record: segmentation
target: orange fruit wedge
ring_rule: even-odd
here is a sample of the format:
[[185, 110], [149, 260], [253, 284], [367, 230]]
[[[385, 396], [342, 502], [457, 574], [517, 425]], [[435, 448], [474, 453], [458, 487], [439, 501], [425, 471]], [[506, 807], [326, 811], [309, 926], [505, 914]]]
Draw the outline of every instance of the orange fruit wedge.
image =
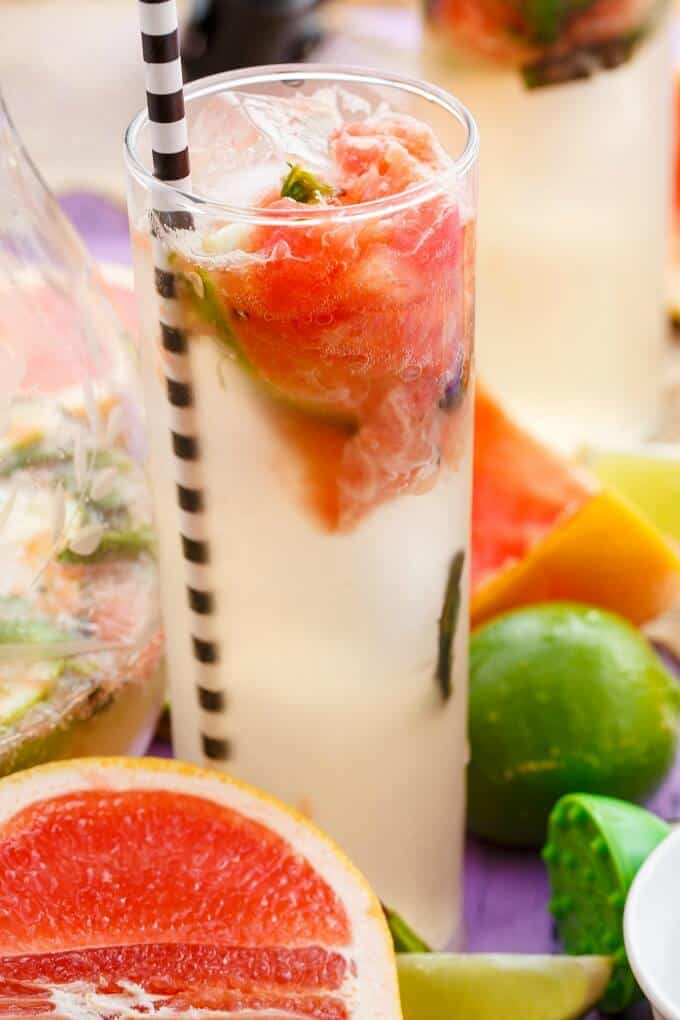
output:
[[323, 1020], [401, 1020], [392, 942], [379, 904], [365, 881], [336, 847], [303, 818], [256, 791], [219, 774], [179, 763], [154, 760], [103, 758], [52, 764], [21, 772], [0, 782], [0, 1017], [166, 1018], [232, 1017], [245, 1013], [249, 1020], [281, 1020], [295, 1016]]
[[592, 604], [620, 614], [638, 625], [663, 614], [680, 595], [680, 558], [671, 543], [623, 497], [601, 487], [588, 474], [564, 461], [516, 425], [480, 386], [476, 400], [472, 543], [472, 621], [475, 625], [518, 606], [553, 600], [568, 600]]

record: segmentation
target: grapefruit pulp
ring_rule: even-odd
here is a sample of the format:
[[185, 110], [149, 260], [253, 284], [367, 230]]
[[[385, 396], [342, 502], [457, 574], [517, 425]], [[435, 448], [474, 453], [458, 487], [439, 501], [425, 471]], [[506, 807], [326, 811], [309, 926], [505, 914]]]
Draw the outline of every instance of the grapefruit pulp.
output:
[[249, 1016], [287, 1014], [330, 1020], [400, 1020], [393, 950], [379, 903], [361, 877], [335, 847], [302, 818], [255, 791], [218, 774], [173, 762], [113, 758], [83, 760], [37, 767], [0, 782], [0, 1017], [174, 1017], [228, 1016], [248, 1010]]
[[455, 414], [469, 380], [472, 338], [473, 226], [455, 195], [442, 186], [416, 204], [357, 219], [343, 218], [342, 207], [383, 199], [449, 172], [451, 163], [429, 127], [406, 115], [383, 113], [343, 125], [330, 136], [328, 175], [334, 186], [323, 213], [337, 207], [338, 215], [308, 222], [295, 216], [299, 203], [278, 193], [264, 197], [261, 208], [279, 214], [280, 222], [251, 228], [238, 240], [242, 248], [234, 252], [232, 226], [220, 227], [202, 240], [210, 259], [202, 266], [187, 257], [180, 262], [190, 314], [197, 316], [198, 333], [211, 333], [245, 370], [302, 467], [305, 504], [322, 526], [331, 531], [351, 529], [375, 508], [406, 492], [420, 492], [435, 485], [441, 463], [455, 458], [456, 437], [466, 416]]

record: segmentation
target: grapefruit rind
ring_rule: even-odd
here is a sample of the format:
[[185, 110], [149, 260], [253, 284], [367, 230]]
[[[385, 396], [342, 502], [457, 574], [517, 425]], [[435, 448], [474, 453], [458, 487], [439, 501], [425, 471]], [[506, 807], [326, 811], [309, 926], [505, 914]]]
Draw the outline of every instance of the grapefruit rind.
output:
[[598, 1002], [606, 986], [611, 970], [611, 961], [605, 956], [549, 956], [510, 954], [458, 954], [434, 953], [405, 955], [399, 958], [399, 974], [405, 1020], [442, 1020], [447, 1017], [473, 1020], [572, 1020], [583, 1015]]
[[[335, 845], [303, 817], [264, 794], [221, 774], [187, 764], [148, 758], [91, 758], [39, 766], [5, 778], [0, 784], [0, 837], [11, 835], [12, 818], [32, 805], [84, 791], [170, 791], [195, 797], [229, 809], [269, 829], [295, 849], [339, 898], [349, 918], [352, 941], [347, 948], [360, 966], [351, 989], [351, 1020], [401, 1020], [395, 963], [390, 934], [378, 901], [363, 877]], [[16, 955], [16, 946], [0, 942], [0, 955]]]
[[680, 593], [680, 556], [664, 535], [623, 496], [603, 487], [588, 471], [563, 459], [522, 429], [482, 387], [476, 387], [472, 544], [472, 625], [477, 625], [509, 609], [540, 602], [557, 600], [589, 603], [616, 612], [637, 625], [654, 618], [672, 606]]
[[618, 613], [638, 625], [659, 616], [675, 602], [680, 594], [680, 558], [671, 543], [624, 498], [608, 489], [595, 494], [579, 509], [540, 540], [524, 559], [506, 568], [474, 591], [471, 606], [472, 622], [475, 626], [510, 609], [541, 602], [567, 599], [594, 605]]

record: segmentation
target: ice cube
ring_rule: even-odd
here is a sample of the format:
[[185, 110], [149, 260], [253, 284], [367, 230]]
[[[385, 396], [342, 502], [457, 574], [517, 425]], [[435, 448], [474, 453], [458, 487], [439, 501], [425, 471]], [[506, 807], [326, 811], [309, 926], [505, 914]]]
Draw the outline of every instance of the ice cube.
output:
[[256, 205], [267, 193], [280, 186], [289, 162], [299, 164], [310, 171], [327, 176], [329, 172], [328, 138], [343, 120], [335, 90], [323, 89], [312, 95], [293, 95], [289, 97], [275, 97], [243, 93], [226, 93], [210, 98], [189, 122], [189, 134], [194, 189], [207, 198], [236, 205]]

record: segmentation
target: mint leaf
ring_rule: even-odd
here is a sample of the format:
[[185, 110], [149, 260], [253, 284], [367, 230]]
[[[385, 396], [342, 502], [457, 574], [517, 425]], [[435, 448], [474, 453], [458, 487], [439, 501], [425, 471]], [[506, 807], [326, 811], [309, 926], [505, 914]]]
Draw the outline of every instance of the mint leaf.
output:
[[549, 55], [533, 63], [524, 66], [521, 70], [525, 85], [530, 90], [588, 78], [599, 72], [616, 68], [631, 59], [639, 42], [644, 38], [647, 30], [644, 29], [591, 46], [584, 45], [559, 56]]
[[38, 644], [64, 640], [74, 636], [74, 630], [58, 624], [50, 618], [39, 614], [27, 600], [18, 596], [1, 596], [0, 601], [0, 645], [11, 644]]
[[453, 645], [460, 608], [461, 596], [461, 581], [465, 556], [464, 550], [460, 550], [453, 557], [449, 570], [449, 575], [441, 615], [439, 619], [439, 635], [438, 656], [435, 676], [445, 702], [452, 694]]
[[289, 197], [300, 203], [307, 204], [319, 201], [321, 197], [332, 195], [333, 189], [310, 172], [303, 169], [299, 166], [289, 163], [290, 171], [282, 182], [281, 197]]
[[527, 23], [531, 41], [544, 45], [552, 44], [557, 40], [564, 27], [572, 17], [586, 10], [593, 4], [594, 0], [524, 0], [522, 10]]
[[432, 952], [431, 947], [415, 933], [405, 921], [394, 911], [383, 905], [383, 911], [391, 934], [395, 953], [427, 953]]
[[58, 557], [61, 563], [75, 564], [96, 563], [104, 561], [127, 559], [134, 559], [144, 553], [154, 553], [154, 537], [152, 529], [145, 524], [136, 529], [110, 530], [105, 532], [95, 551], [89, 555], [81, 555], [69, 549], [63, 550]]

